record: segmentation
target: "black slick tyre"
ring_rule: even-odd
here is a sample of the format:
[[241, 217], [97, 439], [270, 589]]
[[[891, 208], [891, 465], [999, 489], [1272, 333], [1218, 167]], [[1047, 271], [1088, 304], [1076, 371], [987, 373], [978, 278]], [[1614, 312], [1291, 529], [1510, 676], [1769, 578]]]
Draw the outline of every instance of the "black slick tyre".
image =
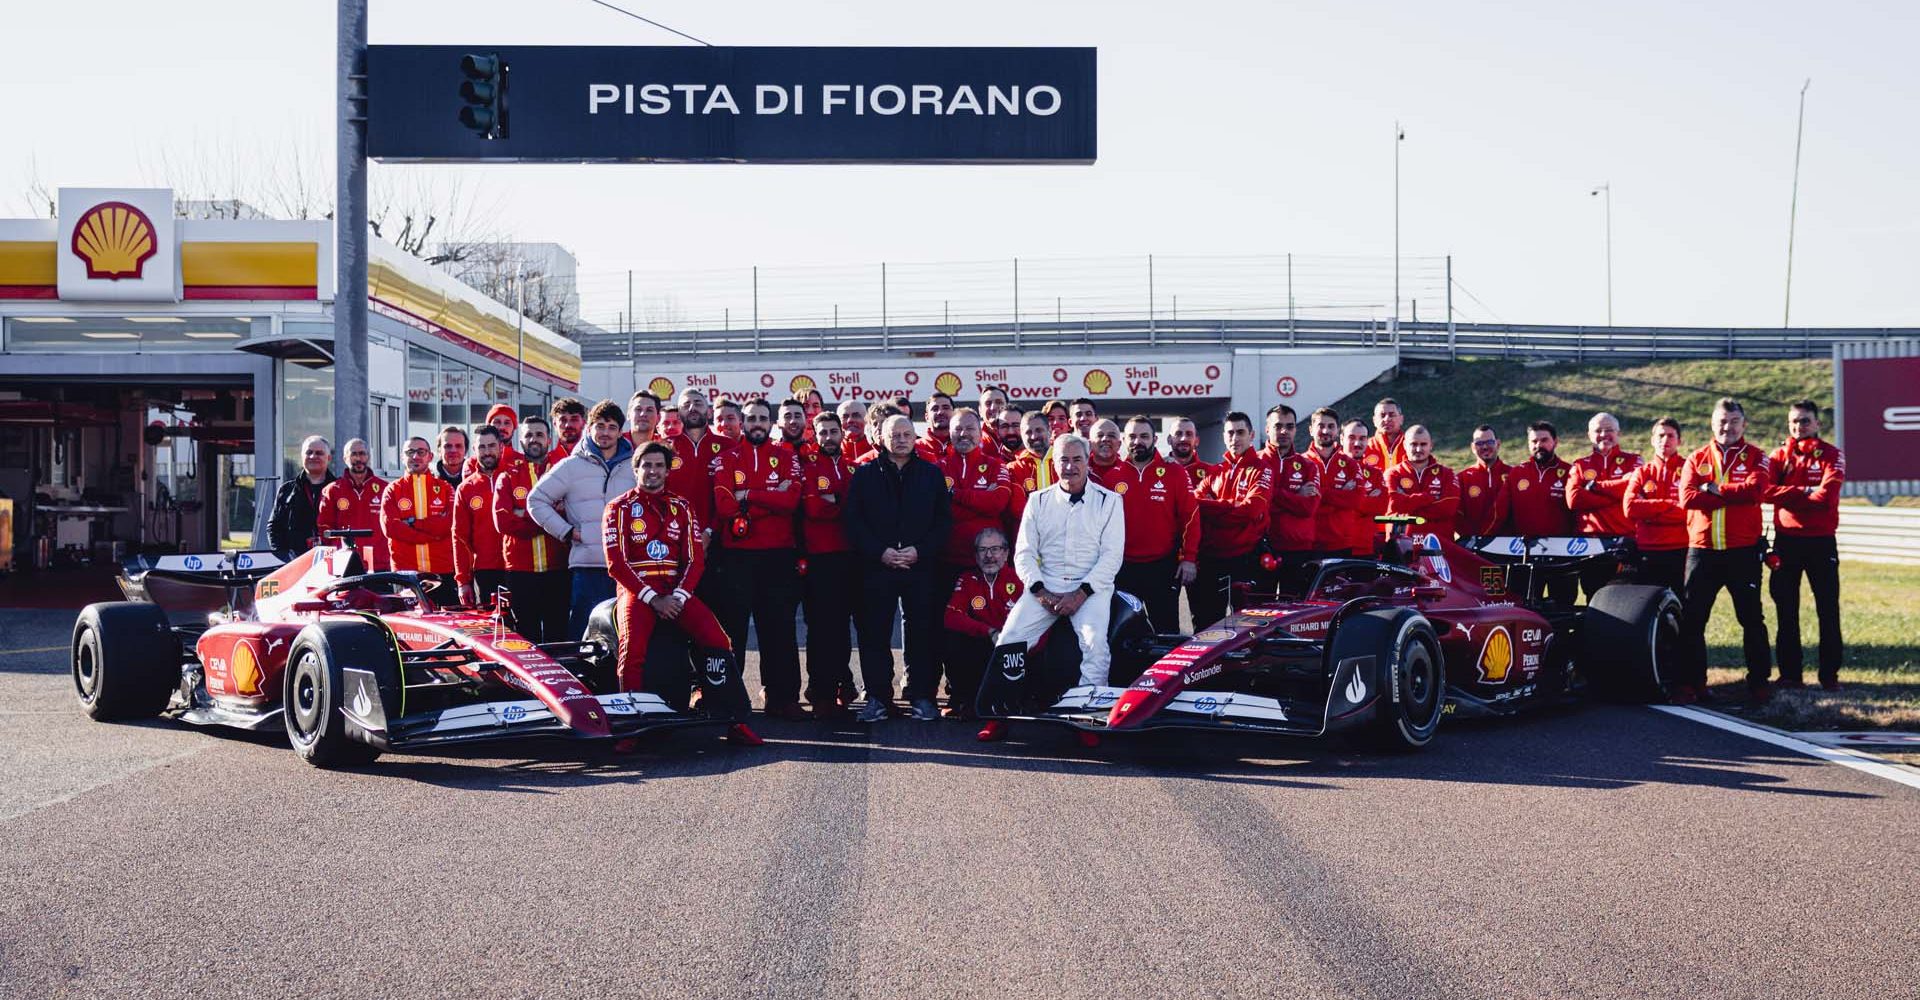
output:
[[181, 647], [162, 610], [154, 605], [129, 601], [89, 604], [75, 622], [71, 650], [71, 672], [82, 710], [96, 721], [120, 721], [153, 718], [166, 708], [181, 679]]
[[1610, 584], [1599, 589], [1591, 598], [1581, 620], [1578, 668], [1596, 695], [1605, 699], [1632, 702], [1659, 701], [1679, 662], [1681, 600], [1665, 587], [1635, 584]]
[[1410, 609], [1385, 609], [1358, 613], [1342, 623], [1334, 639], [1333, 663], [1355, 656], [1373, 656], [1374, 672], [1364, 680], [1374, 685], [1377, 701], [1373, 718], [1354, 734], [1359, 741], [1372, 749], [1391, 752], [1406, 752], [1421, 749], [1433, 740], [1444, 714], [1446, 680], [1444, 659], [1434, 629], [1424, 616]]
[[325, 768], [361, 766], [372, 762], [381, 754], [377, 748], [353, 738], [341, 710], [344, 691], [344, 666], [398, 670], [395, 647], [384, 631], [370, 622], [354, 620], [319, 621], [301, 630], [290, 649], [284, 679], [283, 717], [291, 748], [308, 763]]

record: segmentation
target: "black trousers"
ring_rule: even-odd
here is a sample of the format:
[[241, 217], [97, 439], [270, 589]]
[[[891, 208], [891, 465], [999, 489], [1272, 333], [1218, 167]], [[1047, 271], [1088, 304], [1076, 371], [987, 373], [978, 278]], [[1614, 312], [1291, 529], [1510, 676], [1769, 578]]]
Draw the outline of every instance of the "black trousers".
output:
[[745, 656], [750, 620], [758, 641], [760, 673], [767, 708], [799, 703], [801, 691], [801, 675], [795, 621], [801, 595], [794, 549], [727, 549], [718, 567], [709, 567], [709, 573], [717, 572], [721, 605], [712, 608], [738, 654]]
[[572, 583], [570, 571], [564, 567], [543, 572], [509, 571], [505, 574], [505, 582], [509, 592], [517, 631], [525, 638], [536, 643], [564, 641], [581, 637], [568, 635]]
[[505, 585], [507, 572], [503, 570], [475, 569], [473, 574], [476, 602], [475, 607], [485, 610], [492, 610], [495, 591]]
[[947, 683], [948, 704], [953, 709], [966, 713], [972, 713], [987, 661], [992, 655], [992, 646], [987, 638], [947, 632], [943, 637], [941, 657]]
[[1837, 546], [1833, 536], [1816, 537], [1776, 534], [1773, 547], [1779, 562], [1769, 575], [1769, 589], [1777, 614], [1776, 645], [1781, 681], [1794, 682], [1803, 679], [1803, 654], [1799, 621], [1801, 576], [1805, 576], [1814, 596], [1819, 632], [1818, 671], [1822, 680], [1835, 680], [1842, 660], [1843, 647], [1839, 611], [1839, 586]]
[[934, 698], [941, 668], [935, 654], [934, 638], [940, 624], [934, 613], [937, 601], [946, 595], [936, 594], [937, 574], [932, 567], [924, 570], [899, 570], [880, 568], [869, 563], [862, 574], [859, 606], [856, 617], [863, 687], [866, 697], [891, 700], [894, 690], [893, 655], [890, 642], [895, 612], [899, 608], [903, 621], [906, 669], [905, 695], [910, 699]]
[[1188, 597], [1195, 630], [1204, 629], [1225, 617], [1229, 601], [1228, 579], [1234, 582], [1257, 582], [1260, 572], [1255, 552], [1250, 552], [1228, 557], [1201, 555], [1198, 560], [1196, 580], [1188, 587]]
[[1640, 561], [1636, 571], [1638, 582], [1643, 584], [1667, 587], [1677, 595], [1684, 595], [1684, 585], [1687, 547], [1662, 550], [1640, 550], [1639, 557]]
[[1179, 632], [1178, 600], [1179, 589], [1173, 577], [1178, 566], [1176, 553], [1157, 560], [1124, 563], [1116, 575], [1115, 584], [1117, 589], [1131, 594], [1142, 601], [1146, 608], [1148, 618], [1157, 632]]
[[803, 582], [804, 613], [807, 631], [806, 694], [808, 702], [817, 707], [834, 705], [841, 690], [851, 691], [854, 683], [851, 669], [853, 616], [859, 595], [860, 557], [855, 551], [835, 553], [810, 554], [807, 558], [808, 566]]
[[1771, 669], [1769, 648], [1760, 595], [1761, 555], [1758, 545], [1735, 549], [1717, 550], [1690, 548], [1687, 553], [1684, 585], [1682, 642], [1687, 653], [1683, 682], [1702, 686], [1706, 680], [1705, 632], [1718, 594], [1724, 587], [1731, 597], [1742, 632], [1749, 687], [1766, 683]]

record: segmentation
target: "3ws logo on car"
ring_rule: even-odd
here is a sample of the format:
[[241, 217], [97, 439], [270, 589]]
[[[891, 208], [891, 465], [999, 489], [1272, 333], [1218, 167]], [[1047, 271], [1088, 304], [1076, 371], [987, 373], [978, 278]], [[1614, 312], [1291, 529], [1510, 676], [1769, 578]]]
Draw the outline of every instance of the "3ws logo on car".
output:
[[1024, 651], [1007, 655], [1002, 665], [1002, 674], [1008, 681], [1018, 681], [1024, 678], [1025, 672], [1025, 661], [1026, 655]]

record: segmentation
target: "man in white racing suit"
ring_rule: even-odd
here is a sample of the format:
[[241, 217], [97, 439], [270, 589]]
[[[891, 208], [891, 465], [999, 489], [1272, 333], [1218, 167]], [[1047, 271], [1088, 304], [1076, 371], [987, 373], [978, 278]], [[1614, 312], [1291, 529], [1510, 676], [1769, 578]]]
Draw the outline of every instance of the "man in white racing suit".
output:
[[1126, 530], [1123, 499], [1118, 494], [1089, 480], [1090, 444], [1084, 437], [1072, 432], [1054, 441], [1055, 483], [1031, 495], [1017, 533], [1012, 564], [1027, 591], [1012, 608], [998, 638], [996, 658], [1025, 655], [1025, 646], [1040, 638], [1060, 616], [1069, 618], [1081, 651], [1080, 685], [1106, 685], [1111, 654], [1107, 635], [1115, 577], [1123, 563]]

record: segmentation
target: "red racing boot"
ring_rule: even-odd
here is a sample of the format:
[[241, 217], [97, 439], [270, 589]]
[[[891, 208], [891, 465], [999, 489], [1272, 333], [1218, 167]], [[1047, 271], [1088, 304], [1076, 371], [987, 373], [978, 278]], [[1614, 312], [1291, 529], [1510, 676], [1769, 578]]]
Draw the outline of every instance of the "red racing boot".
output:
[[729, 743], [739, 746], [756, 747], [764, 745], [765, 741], [746, 724], [737, 722], [731, 725], [727, 732], [726, 738]]
[[1006, 721], [998, 719], [992, 719], [987, 721], [976, 734], [976, 739], [981, 742], [992, 742], [1004, 739], [1008, 730], [1008, 725]]

